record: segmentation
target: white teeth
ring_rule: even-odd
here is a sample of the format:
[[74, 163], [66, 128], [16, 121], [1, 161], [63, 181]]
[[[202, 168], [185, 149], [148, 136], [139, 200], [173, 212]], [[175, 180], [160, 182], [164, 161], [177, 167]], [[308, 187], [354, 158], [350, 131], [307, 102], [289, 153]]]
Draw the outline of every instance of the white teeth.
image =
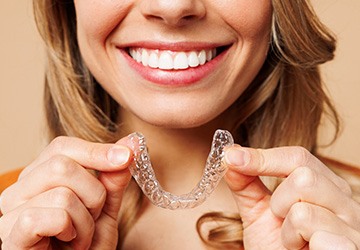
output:
[[158, 68], [159, 64], [159, 60], [157, 54], [154, 52], [153, 51], [150, 55], [149, 59], [148, 64], [151, 68]]
[[197, 67], [199, 64], [199, 60], [197, 55], [196, 52], [191, 52], [189, 56], [188, 57], [188, 62], [190, 67]]
[[179, 52], [181, 53], [177, 53], [176, 57], [175, 55], [174, 64], [174, 69], [185, 69], [189, 67], [188, 63], [188, 59], [186, 53], [184, 52]]
[[141, 61], [144, 66], [148, 66], [149, 56], [148, 52], [145, 50], [143, 50], [141, 54]]
[[167, 70], [175, 68], [174, 67], [174, 61], [171, 55], [167, 52], [162, 52], [159, 59], [159, 68], [162, 69], [167, 69]]
[[140, 51], [136, 51], [135, 54], [135, 58], [134, 59], [139, 63], [141, 63], [141, 55]]
[[204, 65], [206, 61], [206, 54], [205, 50], [201, 50], [203, 51], [200, 51], [198, 58], [199, 56], [199, 63], [200, 65]]
[[206, 60], [209, 61], [210, 61], [213, 56], [212, 55], [212, 51], [210, 50], [206, 52]]
[[132, 58], [135, 58], [136, 54], [136, 51], [132, 49], [131, 50], [130, 48], [129, 53]]
[[199, 65], [203, 65], [207, 62], [211, 61], [216, 55], [216, 49], [211, 49], [207, 50], [183, 52], [171, 51], [165, 50], [167, 51], [145, 49], [143, 48], [129, 48], [129, 55], [136, 61], [144, 65], [153, 68], [159, 68], [165, 70], [170, 70], [174, 69], [177, 70], [186, 69], [190, 67], [198, 67]]

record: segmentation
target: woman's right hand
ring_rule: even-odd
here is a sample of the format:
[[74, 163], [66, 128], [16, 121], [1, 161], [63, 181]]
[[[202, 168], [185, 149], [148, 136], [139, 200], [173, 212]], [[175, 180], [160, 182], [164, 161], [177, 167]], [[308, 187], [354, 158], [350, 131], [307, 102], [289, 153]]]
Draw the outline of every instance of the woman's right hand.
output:
[[[123, 138], [115, 144], [104, 144], [88, 142], [77, 138], [63, 137], [58, 137], [44, 150], [36, 160], [23, 170], [18, 181], [2, 193], [0, 208], [3, 215], [0, 219], [0, 237], [3, 243], [2, 249], [54, 249], [56, 244], [64, 245], [67, 241], [73, 249], [115, 249], [118, 238], [118, 223], [117, 219], [121, 204], [123, 193], [131, 177], [128, 168], [132, 158], [132, 151], [127, 147], [128, 143], [127, 138]], [[99, 173], [96, 178], [90, 170], [95, 170]]]

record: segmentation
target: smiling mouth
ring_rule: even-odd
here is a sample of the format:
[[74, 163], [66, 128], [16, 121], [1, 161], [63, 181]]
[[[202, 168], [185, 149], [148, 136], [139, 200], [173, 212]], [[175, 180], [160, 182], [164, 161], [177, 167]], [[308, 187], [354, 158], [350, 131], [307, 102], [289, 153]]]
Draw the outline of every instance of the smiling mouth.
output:
[[127, 49], [128, 54], [137, 62], [143, 65], [143, 66], [155, 69], [170, 70], [184, 70], [190, 68], [195, 68], [204, 65], [212, 60], [229, 48], [229, 46], [216, 47], [218, 48], [186, 51], [161, 50], [159, 49], [151, 49], [136, 47], [132, 47]]

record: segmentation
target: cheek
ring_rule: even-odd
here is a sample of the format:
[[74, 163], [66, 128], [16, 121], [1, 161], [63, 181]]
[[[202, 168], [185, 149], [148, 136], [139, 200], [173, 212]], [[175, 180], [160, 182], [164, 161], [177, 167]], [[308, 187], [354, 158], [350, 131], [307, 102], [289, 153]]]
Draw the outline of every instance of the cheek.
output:
[[106, 38], [110, 35], [113, 30], [119, 25], [127, 14], [130, 7], [129, 1], [125, 0], [121, 1], [105, 0], [76, 0], [74, 1], [77, 19], [77, 29], [79, 40], [79, 42], [85, 40], [90, 40], [89, 38], [99, 42], [105, 43]]
[[75, 0], [74, 2], [77, 20], [77, 35], [79, 48], [86, 65], [99, 82], [107, 82], [107, 74], [103, 70], [111, 68], [111, 62], [109, 62], [107, 54], [108, 41], [115, 29], [119, 27], [128, 14], [129, 10], [131, 7], [130, 0], [123, 0], [119, 1], [109, 0]]
[[231, 26], [234, 31], [238, 33], [242, 39], [263, 38], [269, 34], [271, 24], [272, 12], [272, 5], [270, 0], [254, 0], [250, 1], [246, 0], [230, 0], [228, 1], [223, 1], [220, 8], [222, 8], [220, 13], [223, 13], [223, 18], [227, 24]]

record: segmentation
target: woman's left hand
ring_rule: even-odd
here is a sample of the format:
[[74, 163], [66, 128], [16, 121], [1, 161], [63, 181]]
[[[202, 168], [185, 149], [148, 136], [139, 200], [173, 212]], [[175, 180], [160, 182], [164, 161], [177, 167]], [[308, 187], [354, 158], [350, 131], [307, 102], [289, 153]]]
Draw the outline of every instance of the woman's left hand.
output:
[[[263, 150], [259, 149], [245, 148], [236, 145], [227, 149], [225, 155], [225, 162], [230, 166], [225, 178], [234, 195], [244, 227], [244, 249], [360, 249], [360, 204], [353, 200], [351, 189], [347, 182], [335, 174], [319, 160], [305, 149], [300, 147], [283, 147]], [[268, 176], [285, 178], [272, 194], [260, 180], [258, 176]]]

